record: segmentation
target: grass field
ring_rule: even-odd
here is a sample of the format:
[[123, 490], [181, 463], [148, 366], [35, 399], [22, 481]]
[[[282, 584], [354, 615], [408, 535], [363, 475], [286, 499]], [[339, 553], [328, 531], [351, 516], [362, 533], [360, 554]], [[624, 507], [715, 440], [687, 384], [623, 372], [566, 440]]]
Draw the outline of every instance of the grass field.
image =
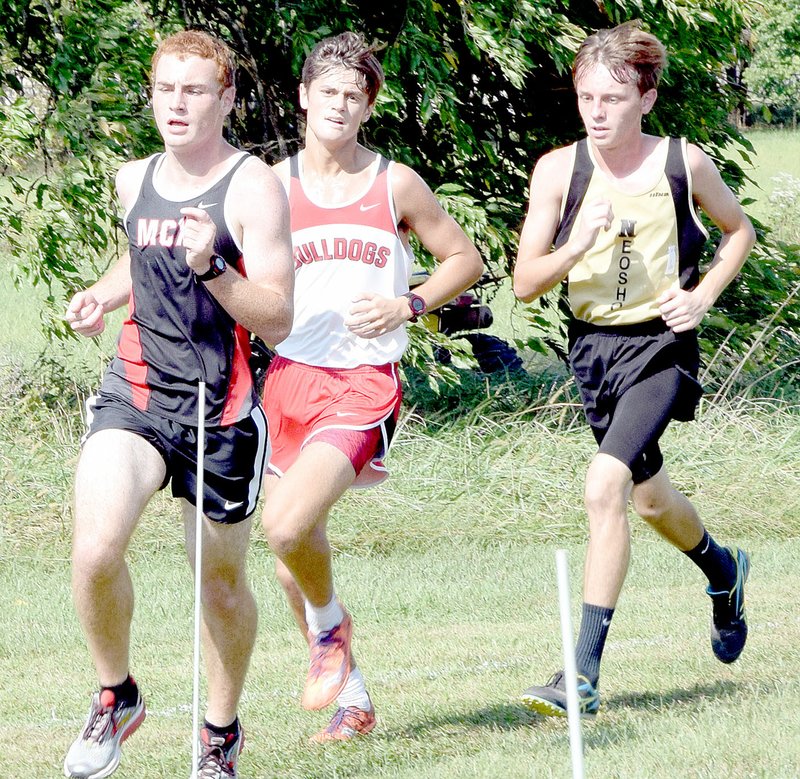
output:
[[[338, 559], [339, 586], [356, 618], [355, 649], [370, 685], [380, 724], [373, 735], [355, 744], [312, 749], [303, 742], [322, 724], [323, 715], [304, 712], [298, 702], [305, 665], [305, 648], [287, 614], [270, 573], [270, 556], [260, 543], [253, 549], [251, 571], [261, 609], [260, 635], [240, 713], [250, 739], [240, 761], [242, 777], [309, 779], [332, 777], [432, 779], [570, 777], [566, 720], [546, 721], [522, 709], [515, 699], [528, 684], [541, 683], [559, 664], [559, 630], [552, 544], [496, 543], [484, 545], [458, 540], [389, 555], [348, 555]], [[693, 566], [661, 545], [641, 540], [636, 546], [632, 569], [609, 643], [602, 681], [603, 707], [597, 720], [584, 726], [587, 777], [724, 777], [787, 779], [797, 776], [796, 734], [800, 729], [797, 635], [800, 623], [796, 607], [798, 541], [750, 542], [755, 572], [748, 592], [752, 637], [740, 662], [727, 668], [714, 661], [708, 645], [708, 604]], [[41, 551], [5, 560], [2, 571], [0, 730], [10, 765], [25, 766], [24, 777], [35, 779], [58, 776], [64, 751], [83, 723], [94, 678], [70, 606], [66, 557]], [[149, 719], [126, 745], [119, 779], [188, 777], [190, 760], [192, 623], [191, 582], [180, 553], [167, 539], [159, 553], [138, 546], [131, 558], [139, 598], [134, 630], [134, 670], [148, 701]], [[573, 582], [579, 580], [580, 547], [568, 544]]]
[[748, 213], [773, 229], [778, 237], [787, 241], [800, 242], [800, 133], [786, 130], [755, 130], [747, 133], [747, 138], [754, 146], [755, 156], [751, 164], [737, 160], [751, 179], [740, 194], [744, 198], [752, 198], [754, 202], [746, 206]]
[[[356, 648], [381, 720], [374, 735], [356, 744], [319, 750], [304, 743], [324, 719], [298, 707], [306, 650], [280, 597], [262, 536], [256, 529], [249, 570], [261, 609], [259, 638], [241, 714], [250, 736], [241, 764], [243, 777], [283, 777], [569, 777], [567, 723], [538, 719], [515, 701], [526, 685], [543, 682], [561, 662], [553, 550], [569, 549], [576, 617], [585, 529], [580, 494], [580, 477], [593, 446], [570, 406], [562, 417], [503, 418], [490, 408], [433, 431], [420, 418], [405, 420], [392, 453], [393, 477], [385, 487], [349, 495], [332, 518], [338, 589], [357, 619]], [[752, 403], [706, 405], [698, 422], [668, 430], [669, 467], [721, 540], [743, 544], [755, 561], [747, 599], [753, 634], [743, 658], [731, 667], [715, 662], [708, 646], [709, 605], [699, 575], [689, 562], [635, 523], [633, 564], [605, 656], [602, 715], [585, 729], [587, 777], [795, 777], [796, 744], [779, 736], [800, 729], [797, 708], [800, 623], [794, 595], [800, 582], [795, 563], [800, 547], [800, 433], [796, 410]], [[13, 760], [32, 779], [56, 776], [66, 747], [83, 721], [94, 677], [69, 598], [69, 482], [78, 448], [69, 408], [31, 413], [27, 435], [12, 420], [27, 411], [26, 400], [9, 392], [0, 403], [0, 462], [5, 466], [0, 577], [0, 728]], [[118, 777], [186, 776], [191, 726], [192, 589], [173, 506], [161, 498], [148, 510], [129, 555], [139, 603], [134, 622], [133, 670], [147, 695], [151, 718], [129, 743]], [[41, 741], [35, 752], [28, 747], [31, 733]], [[11, 430], [17, 437], [13, 472]]]
[[[571, 776], [566, 720], [542, 720], [518, 705], [519, 693], [532, 683], [542, 683], [561, 665], [554, 550], [563, 546], [569, 553], [574, 620], [579, 614], [581, 568], [586, 532], [580, 485], [594, 446], [561, 370], [555, 368], [532, 384], [486, 381], [481, 406], [441, 412], [407, 404], [391, 455], [392, 480], [377, 489], [347, 494], [330, 519], [338, 591], [355, 617], [355, 647], [380, 719], [375, 734], [352, 744], [312, 749], [305, 740], [326, 722], [325, 715], [305, 712], [298, 705], [307, 652], [283, 602], [260, 530], [254, 531], [249, 571], [260, 607], [259, 637], [240, 712], [248, 740], [240, 762], [242, 779], [530, 779]], [[740, 661], [728, 667], [714, 661], [708, 639], [709, 604], [701, 576], [689, 561], [633, 520], [632, 565], [607, 646], [601, 683], [602, 711], [595, 722], [585, 724], [586, 776], [592, 779], [799, 779], [800, 617], [796, 596], [800, 583], [800, 406], [797, 401], [722, 397], [704, 400], [696, 423], [670, 427], [663, 442], [669, 471], [722, 543], [737, 543], [752, 552], [753, 568], [746, 595], [752, 636]], [[60, 777], [64, 753], [82, 725], [96, 681], [71, 602], [69, 588], [70, 492], [81, 430], [80, 403], [113, 346], [114, 323], [100, 343], [78, 341], [46, 349], [37, 331], [39, 300], [30, 290], [17, 291], [0, 278], [0, 588], [0, 727], [9, 772], [33, 779]], [[192, 690], [192, 586], [174, 505], [162, 495], [149, 506], [129, 553], [138, 602], [133, 627], [133, 670], [148, 701], [148, 720], [127, 744], [115, 779], [172, 779], [189, 776]], [[770, 177], [800, 164], [796, 136], [761, 133], [751, 136], [761, 160], [757, 177], [768, 194]], [[501, 297], [496, 303], [496, 332], [507, 339], [521, 334], [522, 314]]]

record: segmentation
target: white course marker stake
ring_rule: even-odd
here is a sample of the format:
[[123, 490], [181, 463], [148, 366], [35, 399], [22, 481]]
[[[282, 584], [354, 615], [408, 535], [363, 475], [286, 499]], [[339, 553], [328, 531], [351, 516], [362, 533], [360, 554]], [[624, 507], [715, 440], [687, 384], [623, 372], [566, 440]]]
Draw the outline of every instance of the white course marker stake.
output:
[[193, 668], [193, 699], [192, 703], [193, 719], [192, 741], [193, 745], [191, 779], [197, 779], [199, 755], [199, 709], [200, 687], [200, 639], [201, 617], [202, 574], [202, 548], [205, 429], [205, 382], [199, 381], [198, 386], [197, 464], [196, 480], [195, 546], [194, 583], [194, 645]]
[[584, 779], [583, 752], [577, 684], [577, 674], [570, 611], [570, 601], [566, 550], [560, 549], [555, 552], [559, 595], [560, 615], [566, 688], [570, 747], [573, 779]]

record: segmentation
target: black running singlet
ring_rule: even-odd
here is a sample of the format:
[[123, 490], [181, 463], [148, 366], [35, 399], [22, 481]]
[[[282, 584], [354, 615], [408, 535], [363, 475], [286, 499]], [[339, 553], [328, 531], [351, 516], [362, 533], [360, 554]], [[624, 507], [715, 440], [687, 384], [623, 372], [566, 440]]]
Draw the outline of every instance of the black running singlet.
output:
[[206, 425], [230, 425], [246, 417], [258, 401], [248, 361], [250, 353], [248, 332], [226, 312], [186, 264], [182, 233], [185, 218], [179, 211], [185, 207], [204, 208], [216, 225], [215, 251], [244, 276], [241, 252], [225, 220], [225, 203], [231, 179], [249, 155], [243, 153], [229, 171], [201, 195], [181, 203], [163, 198], [155, 190], [152, 179], [164, 155], [154, 155], [149, 164], [138, 196], [123, 222], [130, 244], [132, 288], [128, 314], [118, 341], [117, 352], [106, 372], [101, 393], [123, 398], [140, 409], [189, 425], [197, 424], [197, 381], [206, 381]]

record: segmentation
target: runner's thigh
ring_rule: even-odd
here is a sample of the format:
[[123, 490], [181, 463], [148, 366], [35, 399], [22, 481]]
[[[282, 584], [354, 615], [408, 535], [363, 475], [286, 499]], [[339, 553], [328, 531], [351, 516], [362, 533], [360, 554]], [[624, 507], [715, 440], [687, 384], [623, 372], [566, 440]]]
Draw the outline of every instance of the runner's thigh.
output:
[[144, 508], [155, 492], [163, 485], [166, 474], [166, 466], [159, 452], [141, 436], [125, 430], [103, 429], [91, 435], [83, 444], [75, 477], [75, 529], [78, 534], [89, 534], [97, 544], [118, 542], [123, 544], [129, 539]]
[[627, 465], [633, 472], [633, 466], [643, 453], [656, 447], [660, 438], [670, 421], [681, 381], [679, 371], [673, 367], [659, 372], [637, 383], [625, 392], [616, 404], [611, 423], [600, 444], [600, 451], [615, 457]]
[[[238, 573], [243, 572], [251, 532], [252, 516], [235, 523], [216, 522], [203, 515], [202, 520], [203, 532], [202, 539], [202, 564], [204, 578], [227, 571]], [[192, 567], [195, 561], [196, 507], [182, 498], [182, 512], [184, 523], [185, 545], [187, 556]]]

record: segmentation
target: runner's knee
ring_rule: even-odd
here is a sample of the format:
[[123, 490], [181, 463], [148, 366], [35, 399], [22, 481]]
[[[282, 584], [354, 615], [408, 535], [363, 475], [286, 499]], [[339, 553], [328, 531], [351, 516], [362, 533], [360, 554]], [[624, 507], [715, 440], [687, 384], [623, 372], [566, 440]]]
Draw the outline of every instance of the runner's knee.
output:
[[633, 499], [633, 503], [635, 511], [642, 519], [650, 524], [658, 525], [662, 522], [669, 512], [669, 505], [655, 496], [649, 494], [643, 495], [634, 492]]
[[291, 521], [264, 521], [264, 529], [269, 546], [278, 557], [282, 559], [296, 551], [303, 541], [304, 536]]
[[630, 481], [630, 472], [624, 464], [609, 456], [600, 454], [592, 461], [587, 472], [584, 489], [584, 501], [590, 521], [607, 516], [624, 515]]
[[98, 543], [98, 539], [90, 534], [76, 534], [73, 539], [72, 556], [72, 563], [73, 579], [82, 581], [86, 583], [100, 583], [113, 580], [124, 563], [124, 545], [112, 543]]
[[238, 572], [231, 569], [217, 569], [204, 572], [201, 593], [201, 597], [204, 608], [212, 612], [221, 614], [234, 612], [239, 609], [243, 598], [250, 597], [250, 593], [243, 570]]

